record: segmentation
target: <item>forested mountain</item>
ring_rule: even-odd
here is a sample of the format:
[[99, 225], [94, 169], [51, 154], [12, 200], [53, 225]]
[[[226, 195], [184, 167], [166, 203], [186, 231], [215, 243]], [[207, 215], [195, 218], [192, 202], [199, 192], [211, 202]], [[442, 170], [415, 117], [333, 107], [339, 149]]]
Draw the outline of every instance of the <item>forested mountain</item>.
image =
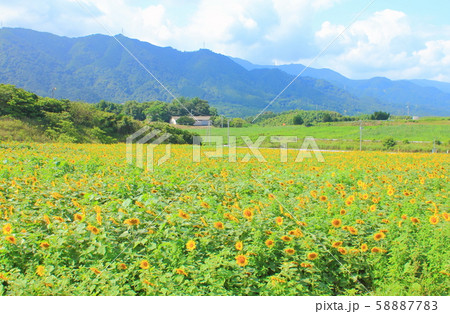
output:
[[[385, 104], [390, 108], [389, 110], [398, 114], [406, 114], [408, 105], [412, 115], [449, 115], [450, 111], [450, 83], [441, 82], [429, 80], [401, 80], [395, 81], [382, 77], [378, 77], [365, 80], [352, 80], [336, 72], [329, 69], [320, 69], [308, 68], [303, 72], [302, 76], [325, 80], [338, 87], [343, 89], [361, 99], [371, 102], [380, 102]], [[231, 58], [236, 62], [248, 70], [261, 69], [278, 69], [294, 76], [296, 76], [304, 70], [306, 66], [299, 64], [292, 64], [275, 66], [273, 65], [256, 65], [244, 60], [236, 58]]]
[[[113, 37], [102, 35], [94, 35], [78, 38], [69, 38], [25, 29], [3, 28], [0, 31], [0, 83], [13, 84], [43, 96], [52, 96], [94, 103], [104, 100], [119, 103], [134, 100], [141, 102], [158, 100], [165, 101], [173, 101], [172, 96], [123, 49]], [[263, 108], [295, 77], [284, 68], [257, 68], [249, 69], [226, 56], [218, 54], [205, 49], [193, 52], [181, 52], [169, 47], [164, 48], [119, 35], [117, 37], [145, 66], [156, 77], [177, 97], [198, 97], [206, 100], [222, 114], [237, 116], [255, 115]], [[359, 92], [358, 87], [351, 88], [327, 77], [314, 78], [308, 71], [308, 76], [301, 76], [269, 109], [276, 112], [297, 109], [316, 109], [337, 111], [343, 114], [370, 113], [377, 110], [389, 111], [393, 114], [404, 114], [406, 103], [402, 97], [406, 90], [399, 88], [386, 88], [391, 94], [383, 98], [377, 93], [368, 88], [363, 92]], [[419, 88], [414, 95], [418, 100], [408, 102], [416, 115], [450, 115], [450, 96], [433, 87], [423, 87], [407, 82]], [[425, 90], [435, 92], [435, 98], [421, 92]], [[376, 86], [375, 90], [379, 89], [382, 84], [376, 81]]]

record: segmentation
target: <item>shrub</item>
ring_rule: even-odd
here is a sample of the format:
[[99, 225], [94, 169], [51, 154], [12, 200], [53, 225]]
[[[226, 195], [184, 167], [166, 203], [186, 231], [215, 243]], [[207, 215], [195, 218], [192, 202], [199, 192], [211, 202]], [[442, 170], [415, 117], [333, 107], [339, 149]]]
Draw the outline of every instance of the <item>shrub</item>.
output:
[[383, 146], [387, 149], [393, 148], [396, 144], [396, 143], [393, 137], [388, 137], [390, 138], [386, 138], [383, 142]]
[[370, 117], [371, 120], [388, 120], [390, 116], [390, 113], [385, 113], [387, 112], [378, 111], [380, 112], [374, 112]]
[[177, 120], [177, 124], [182, 125], [189, 125], [191, 126], [195, 124], [195, 120], [191, 117], [187, 116], [183, 116], [178, 119]]
[[329, 113], [325, 113], [322, 118], [322, 121], [325, 122], [332, 122], [333, 120], [330, 114]]
[[294, 116], [293, 120], [293, 124], [296, 125], [301, 125], [305, 122], [304, 121], [301, 115], [299, 114], [295, 116]]
[[310, 121], [305, 121], [304, 125], [305, 127], [309, 127], [313, 126], [313, 123]]
[[248, 123], [244, 120], [241, 118], [235, 118], [233, 119], [232, 119], [230, 123], [230, 127], [234, 127], [239, 128], [246, 126], [247, 126]]

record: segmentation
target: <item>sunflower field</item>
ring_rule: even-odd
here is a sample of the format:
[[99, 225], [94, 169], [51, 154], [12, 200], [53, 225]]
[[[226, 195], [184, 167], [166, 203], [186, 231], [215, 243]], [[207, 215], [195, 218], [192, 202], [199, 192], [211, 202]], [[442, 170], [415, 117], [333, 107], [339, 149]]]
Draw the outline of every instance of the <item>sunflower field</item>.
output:
[[395, 154], [367, 152], [324, 153], [325, 163], [310, 157], [295, 163], [296, 152], [290, 150], [287, 162], [281, 162], [278, 150], [260, 150], [267, 162], [260, 162], [255, 158], [241, 162], [248, 150], [238, 149], [237, 162], [229, 162], [227, 154], [223, 158], [203, 156], [200, 162], [192, 162], [192, 146], [172, 145], [172, 158], [150, 173], [125, 162], [125, 144], [42, 144], [2, 143], [0, 150], [0, 295], [447, 295], [450, 275], [449, 234], [449, 156], [445, 154]]

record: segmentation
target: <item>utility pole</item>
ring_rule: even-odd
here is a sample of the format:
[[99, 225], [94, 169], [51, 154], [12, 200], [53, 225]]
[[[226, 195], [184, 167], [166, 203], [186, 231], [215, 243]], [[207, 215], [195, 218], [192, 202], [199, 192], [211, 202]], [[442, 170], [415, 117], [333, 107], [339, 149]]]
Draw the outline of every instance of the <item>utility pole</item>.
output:
[[410, 117], [410, 107], [408, 103], [407, 107], [408, 113], [408, 117]]
[[227, 129], [228, 141], [227, 143], [229, 147], [230, 144], [230, 125], [229, 127], [230, 123], [230, 121], [231, 120], [227, 119]]
[[54, 98], [55, 90], [56, 92], [56, 87], [53, 87], [52, 90], [52, 98]]

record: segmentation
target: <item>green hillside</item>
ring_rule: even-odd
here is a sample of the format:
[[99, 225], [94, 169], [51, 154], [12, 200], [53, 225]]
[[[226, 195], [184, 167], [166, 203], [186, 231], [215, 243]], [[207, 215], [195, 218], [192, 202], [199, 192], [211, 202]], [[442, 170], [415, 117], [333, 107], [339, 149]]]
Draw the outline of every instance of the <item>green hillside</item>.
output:
[[[103, 100], [119, 103], [134, 100], [139, 102], [160, 101], [172, 102], [173, 97], [110, 36], [94, 35], [78, 38], [69, 38], [25, 29], [1, 28], [0, 33], [0, 83], [12, 84], [43, 96], [51, 96], [93, 103]], [[132, 52], [153, 75], [176, 97], [197, 97], [206, 100], [218, 109], [220, 113], [229, 116], [243, 117], [257, 114], [271, 102], [296, 76], [302, 65], [290, 65], [266, 68], [241, 61], [203, 49], [195, 52], [181, 52], [169, 47], [164, 48], [118, 35], [117, 39]], [[383, 78], [358, 81], [350, 80], [330, 70], [309, 69], [290, 86], [270, 107], [270, 111], [279, 112], [298, 109], [334, 111], [344, 115], [353, 115], [381, 110], [396, 114], [406, 114], [406, 105], [410, 106], [411, 114], [445, 116], [450, 115], [450, 95], [434, 87], [421, 86], [405, 81], [393, 81]]]
[[[120, 104], [133, 99], [140, 102], [153, 101], [173, 101], [172, 97], [111, 37], [102, 35], [95, 35], [79, 38], [69, 38], [23, 29], [2, 28], [0, 32], [0, 82], [14, 85], [44, 96], [51, 96], [53, 91], [56, 98], [64, 98], [93, 103], [105, 100]], [[163, 48], [119, 35], [116, 37], [176, 96], [197, 97], [207, 100], [223, 114], [243, 117], [257, 114], [293, 79], [292, 75], [278, 69], [256, 69], [249, 71], [239, 65], [228, 57], [205, 50], [193, 52], [181, 52], [171, 48]], [[393, 111], [394, 107], [386, 105], [374, 99], [360, 99], [344, 89], [323, 80], [306, 77], [300, 77], [269, 109], [276, 112], [296, 109], [311, 110], [315, 109], [336, 111], [343, 114], [369, 113], [376, 110]], [[430, 107], [426, 113], [432, 113], [434, 109]]]
[[[88, 143], [102, 143], [107, 144], [125, 141], [128, 136], [141, 129], [145, 125], [172, 134], [167, 142], [179, 144], [192, 143], [193, 133], [175, 128], [164, 122], [164, 116], [173, 113], [183, 113], [183, 109], [179, 105], [159, 103], [142, 104], [135, 102], [128, 102], [124, 105], [102, 102], [95, 105], [88, 103], [42, 97], [11, 85], [0, 84], [0, 141], [47, 142]], [[204, 112], [209, 113], [210, 109], [207, 103], [198, 99], [185, 100], [187, 106], [193, 113]], [[153, 119], [147, 119], [147, 115]]]

